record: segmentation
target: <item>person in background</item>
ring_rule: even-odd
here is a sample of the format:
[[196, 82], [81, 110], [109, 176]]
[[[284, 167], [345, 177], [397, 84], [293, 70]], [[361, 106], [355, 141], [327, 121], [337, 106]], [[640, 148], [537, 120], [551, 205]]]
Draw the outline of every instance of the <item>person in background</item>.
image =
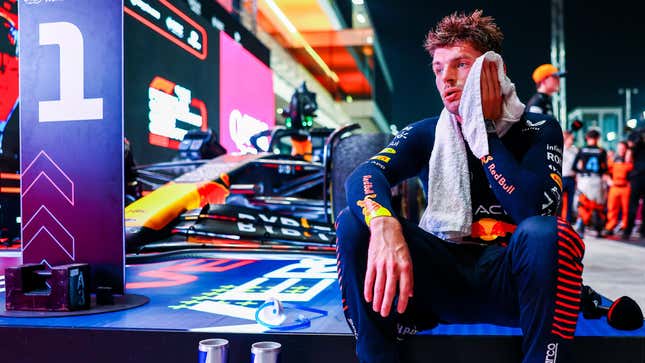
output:
[[574, 144], [574, 133], [571, 131], [564, 131], [563, 134], [564, 143], [562, 165], [562, 182], [563, 192], [559, 215], [564, 219], [573, 224], [576, 220], [575, 216], [574, 199], [576, 188], [576, 173], [573, 167], [574, 165], [574, 161], [578, 153], [578, 149]]
[[607, 153], [608, 167], [615, 158], [616, 156], [616, 151], [612, 150], [613, 149], [609, 149], [608, 148]]
[[[645, 195], [645, 128], [640, 128], [633, 131], [628, 137], [628, 143], [629, 149], [627, 159], [633, 163], [633, 168], [628, 177], [630, 185], [630, 198], [627, 224], [622, 234], [622, 239], [629, 239], [635, 224], [636, 215], [639, 207], [639, 202]], [[641, 238], [645, 238], [645, 223], [641, 223], [639, 234]]]
[[552, 95], [560, 91], [560, 78], [565, 76], [566, 72], [561, 72], [556, 67], [551, 64], [542, 64], [535, 69], [532, 75], [532, 77], [536, 85], [537, 93], [527, 102], [526, 107], [528, 112], [553, 115], [552, 100]]
[[605, 214], [604, 212], [605, 192], [603, 176], [607, 171], [607, 155], [606, 151], [598, 146], [598, 142], [600, 137], [600, 132], [594, 129], [592, 129], [585, 134], [586, 142], [586, 146], [582, 147], [575, 158], [573, 167], [577, 174], [578, 208], [578, 216], [576, 226], [576, 230], [580, 236], [584, 236], [584, 232], [585, 226], [592, 224], [597, 233], [597, 236], [601, 236], [604, 224]]
[[620, 213], [621, 215], [623, 229], [628, 225], [628, 212], [630, 192], [630, 186], [627, 178], [628, 174], [633, 168], [633, 164], [625, 159], [628, 148], [626, 141], [620, 141], [617, 145], [614, 157], [609, 159], [608, 167], [611, 178], [609, 181], [609, 191], [607, 201], [607, 221], [603, 233], [603, 237], [613, 235], [615, 229], [618, 224], [618, 219]]

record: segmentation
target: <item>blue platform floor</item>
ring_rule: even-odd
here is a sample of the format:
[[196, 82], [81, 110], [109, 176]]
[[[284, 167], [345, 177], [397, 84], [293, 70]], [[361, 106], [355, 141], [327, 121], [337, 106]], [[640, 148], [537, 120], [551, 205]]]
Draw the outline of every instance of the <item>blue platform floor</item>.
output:
[[[126, 270], [126, 292], [150, 297], [150, 302], [143, 306], [129, 310], [81, 316], [49, 318], [26, 318], [0, 317], [0, 326], [14, 327], [87, 328], [166, 330], [231, 333], [277, 333], [332, 334], [349, 335], [350, 331], [344, 319], [336, 276], [336, 260], [331, 256], [236, 253], [215, 253], [207, 258], [192, 258], [145, 264], [127, 265]], [[298, 321], [295, 329], [271, 329], [257, 323], [255, 317], [256, 309], [270, 297], [280, 300], [284, 305], [287, 316], [295, 319], [299, 314], [310, 319], [310, 323]], [[434, 329], [420, 334], [453, 336], [462, 335], [520, 336], [520, 329], [484, 324], [468, 325], [441, 325]], [[576, 336], [621, 337], [645, 337], [645, 327], [635, 331], [620, 331], [609, 326], [605, 319], [589, 320], [580, 317]], [[317, 312], [308, 311], [312, 308], [324, 312], [326, 316]], [[0, 301], [4, 301], [4, 292], [0, 292]]]

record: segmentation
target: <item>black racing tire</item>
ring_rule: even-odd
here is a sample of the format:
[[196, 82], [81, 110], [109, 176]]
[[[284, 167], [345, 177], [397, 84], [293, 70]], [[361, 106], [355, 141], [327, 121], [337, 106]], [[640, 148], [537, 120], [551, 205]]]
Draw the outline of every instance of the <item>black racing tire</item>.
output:
[[414, 223], [418, 224], [425, 209], [426, 201], [424, 191], [419, 178], [415, 177], [407, 180], [403, 183], [400, 210], [400, 216], [405, 218]]
[[379, 152], [388, 144], [393, 135], [380, 133], [376, 134], [355, 134], [340, 140], [334, 148], [332, 153], [330, 183], [332, 214], [334, 221], [340, 211], [347, 206], [345, 186], [345, 182], [350, 173], [360, 164]]

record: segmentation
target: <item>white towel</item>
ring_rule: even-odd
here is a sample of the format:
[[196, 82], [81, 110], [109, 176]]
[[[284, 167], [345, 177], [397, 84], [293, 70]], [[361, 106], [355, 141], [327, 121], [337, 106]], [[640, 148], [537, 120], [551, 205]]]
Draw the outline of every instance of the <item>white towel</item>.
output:
[[465, 236], [470, 235], [472, 220], [470, 185], [466, 149], [460, 127], [454, 115], [450, 114], [448, 110], [444, 108], [441, 113], [436, 127], [435, 140], [429, 163], [428, 203], [418, 226], [444, 240], [458, 240]]
[[456, 118], [444, 108], [441, 113], [437, 124], [433, 149], [429, 163], [428, 204], [419, 224], [422, 229], [445, 240], [460, 241], [462, 237], [471, 235], [472, 215], [472, 206], [468, 165], [464, 140], [466, 140], [474, 155], [479, 158], [489, 154], [487, 135], [483, 119], [480, 82], [483, 60], [488, 59], [496, 62], [503, 100], [502, 118], [496, 122], [497, 134], [501, 137], [509, 130], [513, 123], [519, 120], [524, 110], [524, 106], [517, 97], [514, 85], [505, 74], [501, 56], [491, 51], [477, 58], [470, 71], [461, 95], [459, 111], [462, 121], [461, 128]]
[[504, 68], [503, 61], [500, 55], [492, 51], [490, 51], [477, 58], [471, 69], [468, 77], [463, 89], [459, 109], [459, 113], [462, 119], [464, 139], [468, 142], [469, 146], [478, 159], [489, 154], [487, 135], [485, 129], [481, 100], [481, 88], [480, 84], [481, 70], [484, 59], [495, 62], [497, 65], [498, 76], [503, 97], [502, 116], [495, 123], [498, 136], [502, 137], [510, 128], [512, 124], [518, 121], [524, 112], [525, 106], [519, 99], [516, 93], [515, 86], [505, 73]]

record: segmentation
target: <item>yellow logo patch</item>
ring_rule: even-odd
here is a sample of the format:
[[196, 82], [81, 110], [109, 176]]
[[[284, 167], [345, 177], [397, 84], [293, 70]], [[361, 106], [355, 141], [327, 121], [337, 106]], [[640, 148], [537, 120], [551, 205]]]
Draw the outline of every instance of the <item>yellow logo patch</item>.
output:
[[384, 162], [387, 163], [391, 160], [391, 158], [386, 156], [381, 155], [377, 155], [371, 158], [371, 159], [375, 160], [379, 160]]
[[370, 222], [374, 217], [385, 216], [392, 216], [392, 213], [384, 207], [379, 203], [373, 200], [370, 196], [366, 196], [363, 200], [360, 200], [355, 203], [362, 208], [362, 212], [364, 216], [367, 225], [369, 226]]

